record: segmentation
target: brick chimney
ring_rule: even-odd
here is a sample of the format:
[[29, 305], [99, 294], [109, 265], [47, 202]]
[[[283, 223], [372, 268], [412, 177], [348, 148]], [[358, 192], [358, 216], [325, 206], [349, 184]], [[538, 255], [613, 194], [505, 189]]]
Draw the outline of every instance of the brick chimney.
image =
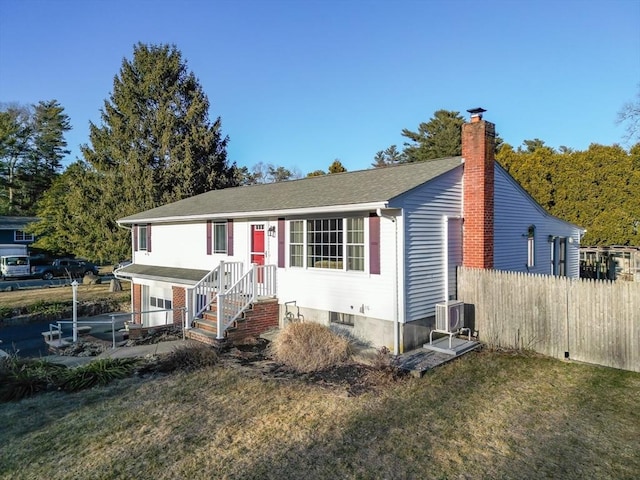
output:
[[494, 177], [495, 145], [495, 124], [482, 120], [482, 113], [486, 111], [481, 108], [467, 110], [471, 115], [470, 122], [462, 125], [462, 154], [464, 161], [463, 188], [464, 193], [463, 202], [464, 233], [463, 238], [463, 265], [467, 267], [482, 268], [493, 268], [494, 254]]

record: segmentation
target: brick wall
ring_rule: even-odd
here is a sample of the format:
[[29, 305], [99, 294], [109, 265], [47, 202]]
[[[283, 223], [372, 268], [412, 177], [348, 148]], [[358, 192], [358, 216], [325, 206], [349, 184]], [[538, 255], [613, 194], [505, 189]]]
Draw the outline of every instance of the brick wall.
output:
[[464, 195], [463, 211], [464, 221], [463, 256], [463, 263], [465, 267], [486, 268], [492, 268], [494, 255], [494, 191], [495, 125], [478, 117], [473, 117], [471, 123], [464, 124], [462, 130], [462, 153], [464, 160], [464, 179], [463, 183]]
[[183, 326], [184, 316], [187, 313], [183, 311], [178, 309], [186, 307], [186, 289], [182, 287], [176, 286], [172, 286], [172, 295], [173, 317], [173, 323], [179, 326]]
[[[133, 311], [138, 312], [142, 311], [142, 285], [133, 283], [132, 287], [133, 295], [132, 304], [133, 302]], [[135, 323], [141, 323], [141, 314], [135, 314], [133, 319]]]
[[228, 331], [228, 340], [232, 341], [239, 341], [247, 337], [258, 337], [260, 334], [273, 328], [277, 328], [279, 324], [279, 307], [277, 299], [260, 300], [253, 304], [253, 309], [245, 312], [245, 319], [237, 323], [237, 328]]

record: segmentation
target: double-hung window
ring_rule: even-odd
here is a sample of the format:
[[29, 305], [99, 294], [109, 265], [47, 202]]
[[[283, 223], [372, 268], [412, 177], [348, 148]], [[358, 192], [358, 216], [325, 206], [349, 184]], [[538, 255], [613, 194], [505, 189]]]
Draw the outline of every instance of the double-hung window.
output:
[[227, 253], [227, 222], [215, 222], [213, 225], [213, 232], [214, 244], [213, 249], [214, 253]]
[[304, 267], [304, 221], [300, 220], [295, 220], [290, 222], [289, 243], [290, 252], [289, 255], [289, 262], [291, 267]]
[[23, 231], [19, 230], [15, 230], [14, 233], [14, 241], [17, 242], [30, 242], [34, 241], [34, 237], [33, 234], [27, 233]]
[[148, 236], [147, 235], [147, 228], [149, 228], [145, 225], [139, 225], [138, 228], [138, 234], [137, 238], [138, 242], [138, 250], [142, 251], [146, 251], [148, 246], [147, 243]]
[[360, 217], [361, 218], [347, 218], [347, 270], [364, 271], [364, 218]]
[[219, 222], [207, 221], [206, 228], [206, 241], [207, 239], [206, 248], [207, 255], [210, 255], [214, 253], [223, 254], [228, 254], [228, 221]]

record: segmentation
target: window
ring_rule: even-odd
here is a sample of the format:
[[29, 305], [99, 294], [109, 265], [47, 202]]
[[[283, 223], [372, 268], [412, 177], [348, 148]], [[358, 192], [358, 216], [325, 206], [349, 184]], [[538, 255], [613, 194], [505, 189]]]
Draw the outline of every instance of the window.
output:
[[227, 253], [227, 226], [226, 222], [217, 222], [213, 224], [214, 235], [214, 253]]
[[307, 267], [312, 268], [343, 269], [343, 230], [342, 219], [324, 219], [320, 220], [307, 220]]
[[354, 324], [355, 315], [351, 314], [346, 314], [337, 312], [329, 311], [330, 318], [330, 322], [339, 324], [344, 325], [353, 326]]
[[142, 225], [138, 226], [138, 250], [142, 251], [146, 251], [147, 249], [147, 226], [145, 225]]
[[15, 230], [14, 233], [14, 241], [17, 242], [33, 242], [34, 240], [33, 234], [27, 233], [23, 231], [19, 230]]
[[535, 226], [531, 224], [528, 228], [527, 239], [527, 246], [528, 250], [527, 261], [527, 267], [529, 268], [535, 266]]
[[306, 263], [306, 268], [318, 268], [338, 270], [365, 271], [365, 220], [362, 216], [357, 218], [337, 219], [298, 220], [290, 221], [289, 246], [289, 265], [293, 267], [304, 267]]
[[304, 267], [304, 223], [302, 220], [290, 221], [290, 233], [289, 237], [290, 251], [290, 258], [289, 262], [291, 267]]
[[347, 270], [364, 271], [364, 218], [349, 218], [347, 221]]
[[150, 300], [150, 306], [168, 310], [172, 309], [172, 300], [165, 299], [151, 296], [149, 300]]

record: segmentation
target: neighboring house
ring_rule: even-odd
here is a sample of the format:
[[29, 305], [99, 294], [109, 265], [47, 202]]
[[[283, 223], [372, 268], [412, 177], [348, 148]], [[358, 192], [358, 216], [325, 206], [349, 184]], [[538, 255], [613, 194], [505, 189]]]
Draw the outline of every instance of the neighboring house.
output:
[[[168, 313], [160, 310], [186, 307], [187, 327], [198, 326], [197, 319], [216, 298], [226, 306], [218, 311], [218, 339], [247, 304], [242, 298], [275, 298], [277, 302], [275, 325], [282, 325], [288, 312], [307, 321], [339, 325], [372, 344], [400, 353], [427, 341], [434, 322], [436, 304], [456, 298], [456, 266], [462, 266], [579, 277], [579, 243], [584, 230], [546, 213], [494, 159], [494, 125], [481, 119], [481, 111], [474, 111], [470, 122], [463, 126], [463, 156], [425, 162], [314, 177], [277, 183], [216, 190], [120, 219], [118, 224], [132, 229], [133, 263], [117, 273], [132, 280], [132, 304], [134, 312], [159, 311], [136, 315], [146, 326], [161, 323]], [[180, 321], [181, 316], [174, 312], [173, 321]]]
[[0, 244], [10, 244], [29, 245], [35, 241], [34, 236], [31, 234], [24, 231], [29, 224], [39, 221], [38, 217], [0, 216]]

